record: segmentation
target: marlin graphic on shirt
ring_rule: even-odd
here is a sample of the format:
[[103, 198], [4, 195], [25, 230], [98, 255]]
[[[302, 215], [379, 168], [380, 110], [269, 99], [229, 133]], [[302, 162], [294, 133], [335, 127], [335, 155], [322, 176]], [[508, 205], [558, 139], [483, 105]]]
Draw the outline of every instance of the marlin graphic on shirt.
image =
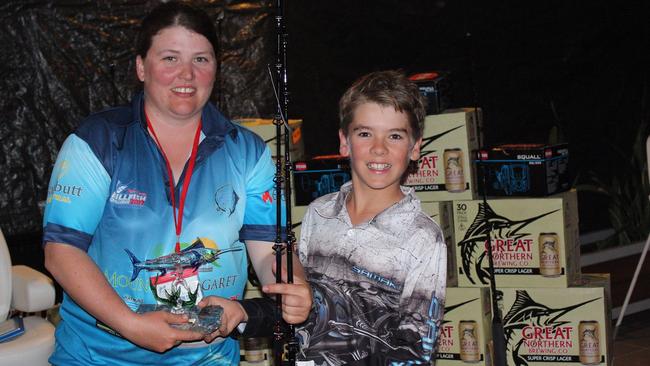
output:
[[557, 327], [569, 323], [569, 321], [559, 319], [564, 315], [582, 306], [599, 299], [597, 298], [589, 300], [573, 305], [561, 308], [552, 308], [539, 303], [532, 299], [530, 295], [524, 290], [516, 290], [516, 300], [504, 318], [504, 332], [506, 339], [507, 347], [512, 350], [512, 357], [516, 366], [527, 366], [528, 364], [524, 358], [519, 355], [519, 350], [525, 339], [523, 338], [513, 346], [510, 342], [515, 331], [520, 330], [528, 326], [533, 325], [544, 327]]
[[489, 240], [488, 236], [491, 231], [492, 239], [517, 239], [530, 234], [519, 232], [525, 227], [531, 223], [558, 210], [554, 210], [537, 216], [522, 220], [512, 220], [498, 214], [486, 203], [479, 203], [479, 208], [478, 213], [466, 233], [463, 239], [456, 244], [461, 248], [461, 255], [463, 270], [466, 276], [472, 284], [476, 283], [473, 276], [476, 275], [482, 284], [489, 284], [489, 274], [482, 264], [487, 254], [487, 250], [484, 250], [484, 244]]
[[124, 249], [128, 255], [133, 265], [133, 271], [131, 281], [135, 280], [141, 270], [152, 271], [160, 271], [160, 276], [164, 276], [166, 272], [179, 268], [192, 268], [196, 269], [202, 265], [213, 262], [223, 253], [242, 250], [242, 248], [230, 248], [221, 250], [217, 250], [205, 247], [201, 240], [198, 238], [193, 244], [177, 253], [162, 256], [155, 258], [149, 259], [143, 262], [138, 259], [130, 250]]

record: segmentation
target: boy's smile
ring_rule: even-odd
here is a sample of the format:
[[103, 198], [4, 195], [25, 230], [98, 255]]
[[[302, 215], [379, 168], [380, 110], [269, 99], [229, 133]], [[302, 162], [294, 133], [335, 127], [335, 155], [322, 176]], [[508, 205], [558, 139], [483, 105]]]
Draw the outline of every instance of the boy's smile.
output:
[[344, 156], [349, 156], [352, 170], [352, 178], [355, 192], [363, 191], [372, 194], [379, 190], [385, 198], [402, 196], [399, 186], [401, 178], [408, 167], [409, 161], [418, 159], [421, 141], [413, 142], [412, 132], [406, 114], [397, 111], [391, 106], [382, 106], [373, 102], [368, 102], [360, 105], [354, 110], [354, 117], [349, 126], [347, 137], [339, 130], [340, 146], [340, 153]]

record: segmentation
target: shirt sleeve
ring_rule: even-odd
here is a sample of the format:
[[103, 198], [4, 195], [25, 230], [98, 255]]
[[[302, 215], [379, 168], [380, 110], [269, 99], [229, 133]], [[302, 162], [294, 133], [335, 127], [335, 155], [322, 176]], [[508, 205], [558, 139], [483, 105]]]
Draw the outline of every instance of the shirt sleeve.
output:
[[[275, 185], [274, 181], [275, 171], [269, 148], [265, 147], [264, 151], [259, 158], [247, 180], [246, 185], [246, 202], [243, 226], [240, 231], [240, 240], [254, 240], [274, 242], [276, 237], [276, 209], [278, 202], [276, 198]], [[283, 202], [281, 202], [281, 225], [285, 225], [285, 219], [286, 215]]]
[[435, 230], [417, 229], [409, 240], [418, 243], [417, 247], [422, 248], [412, 264], [410, 273], [405, 282], [400, 301], [401, 309], [400, 322], [394, 334], [393, 344], [400, 345], [420, 345], [416, 348], [420, 353], [417, 357], [396, 350], [392, 358], [405, 361], [409, 360], [432, 361], [435, 356], [439, 335], [439, 328], [443, 317], [444, 303], [446, 287], [446, 267], [447, 255], [446, 246], [440, 230], [435, 226]]
[[97, 157], [85, 141], [73, 134], [66, 139], [58, 155], [50, 180], [43, 222], [43, 243], [54, 242], [69, 244], [87, 251], [104, 209], [109, 193], [110, 179], [109, 175]]
[[297, 248], [299, 259], [302, 265], [306, 268], [309, 266], [308, 259], [308, 246], [310, 238], [311, 232], [311, 224], [313, 212], [313, 208], [310, 204], [302, 220], [301, 224], [300, 237], [298, 241], [298, 248]]

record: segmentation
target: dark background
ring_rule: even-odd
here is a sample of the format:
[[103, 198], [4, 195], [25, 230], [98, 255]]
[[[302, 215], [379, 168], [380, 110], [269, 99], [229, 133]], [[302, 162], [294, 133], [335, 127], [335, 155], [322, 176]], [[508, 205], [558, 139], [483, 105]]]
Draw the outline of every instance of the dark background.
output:
[[[570, 163], [574, 186], [591, 188], [579, 191], [581, 233], [612, 226], [610, 214], [611, 196], [593, 193], [594, 187], [607, 186], [615, 176], [626, 181], [628, 175], [645, 175], [644, 159], [634, 143], [648, 135], [648, 84], [649, 8], [644, 1], [534, 1], [334, 0], [329, 1], [297, 0], [286, 1], [286, 23], [288, 32], [289, 118], [303, 118], [306, 153], [315, 155], [337, 152], [337, 100], [350, 83], [366, 72], [384, 69], [401, 69], [410, 74], [423, 71], [446, 71], [452, 86], [448, 95], [453, 107], [478, 106], [484, 109], [484, 134], [486, 145], [504, 142], [568, 142], [571, 154]], [[125, 103], [137, 88], [135, 81], [133, 42], [138, 21], [157, 1], [10, 1], [0, 6], [0, 128], [0, 225], [13, 251], [33, 254], [39, 251], [41, 216], [39, 205], [46, 198], [49, 176], [58, 148], [85, 115], [108, 106]], [[191, 2], [203, 8], [215, 19], [221, 41], [220, 64], [221, 74], [212, 99], [231, 117], [272, 117], [275, 113], [266, 65], [274, 62], [275, 36], [273, 1], [201, 1]]]

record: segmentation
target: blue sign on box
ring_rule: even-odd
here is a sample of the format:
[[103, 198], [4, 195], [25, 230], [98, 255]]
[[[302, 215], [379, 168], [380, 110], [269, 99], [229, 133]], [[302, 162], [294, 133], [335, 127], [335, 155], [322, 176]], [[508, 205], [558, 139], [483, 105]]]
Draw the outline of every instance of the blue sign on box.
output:
[[332, 156], [323, 156], [305, 161], [298, 161], [294, 163], [293, 180], [293, 190], [295, 194], [295, 206], [306, 206], [315, 199], [329, 193], [338, 191], [342, 185], [351, 179], [349, 160], [343, 156], [334, 155]]
[[479, 192], [483, 195], [484, 187], [488, 196], [545, 196], [565, 191], [570, 188], [568, 162], [569, 152], [567, 143], [562, 143], [555, 145], [533, 144], [508, 144], [496, 146], [478, 151], [477, 167]]

